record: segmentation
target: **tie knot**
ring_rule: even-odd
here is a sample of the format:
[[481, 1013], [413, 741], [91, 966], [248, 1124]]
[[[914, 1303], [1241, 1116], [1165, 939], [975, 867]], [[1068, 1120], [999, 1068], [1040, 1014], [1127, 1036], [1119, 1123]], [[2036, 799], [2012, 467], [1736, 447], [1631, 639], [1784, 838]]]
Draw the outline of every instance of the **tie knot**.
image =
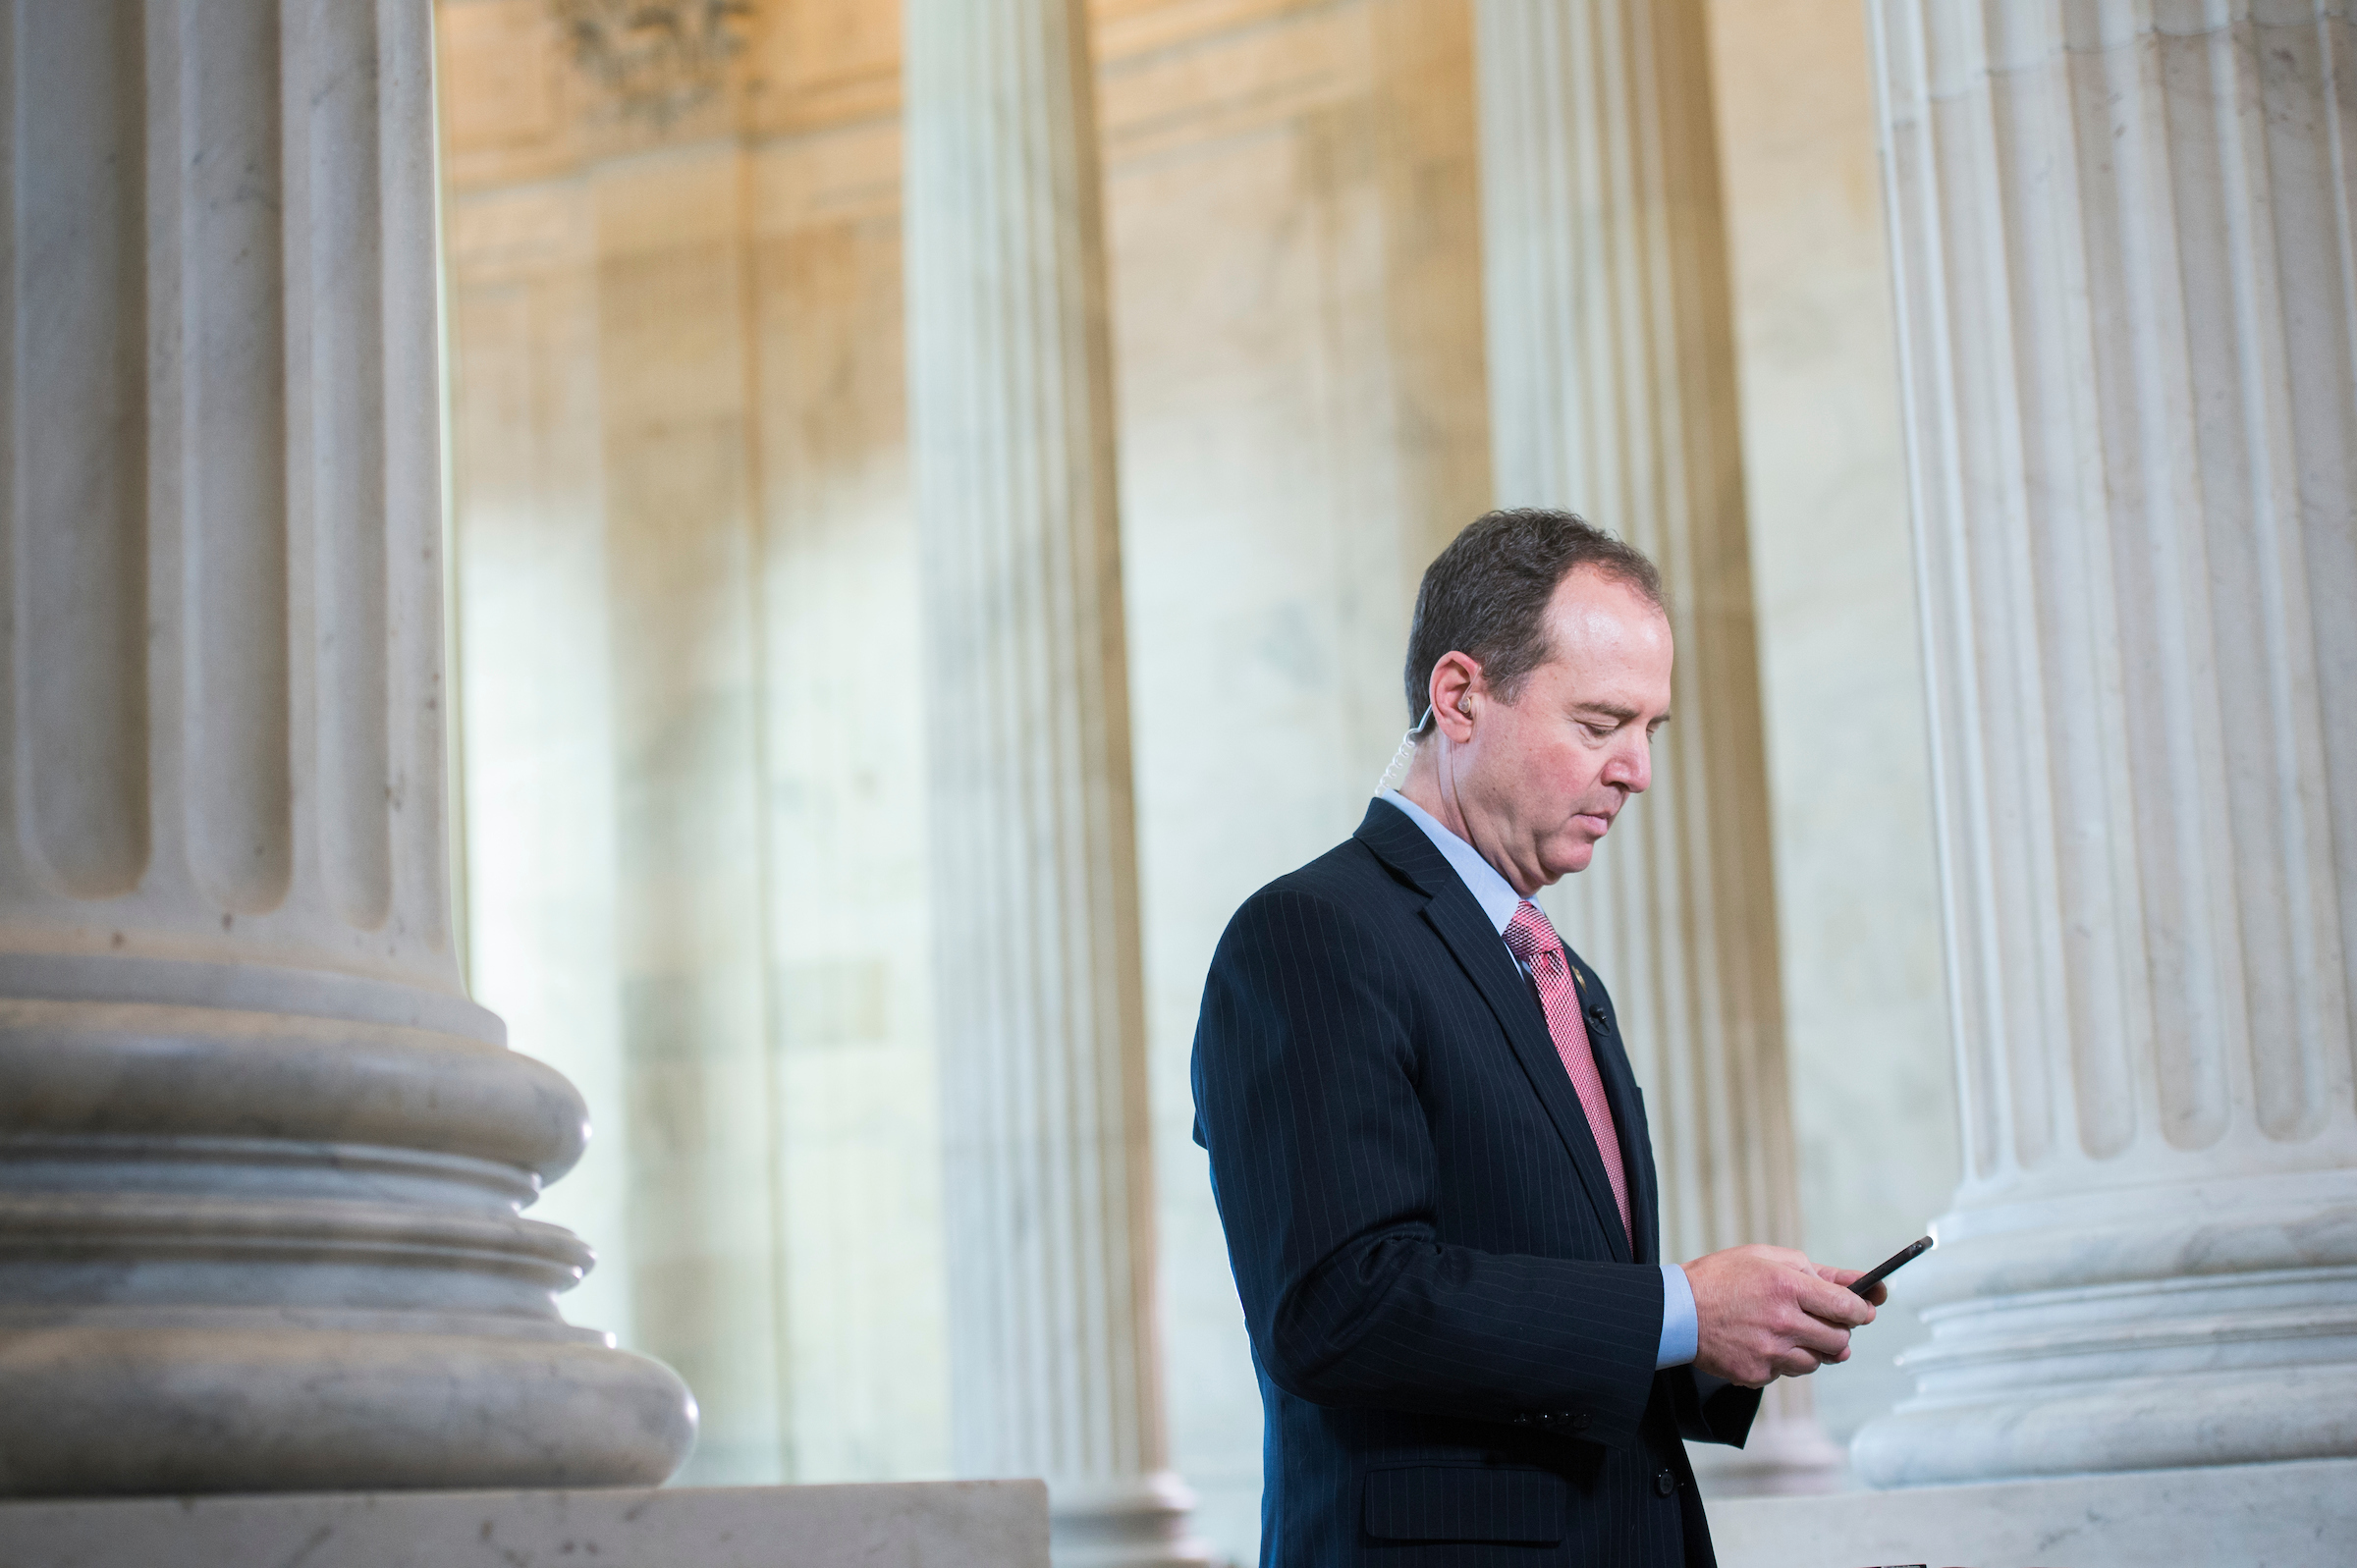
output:
[[1534, 966], [1542, 954], [1560, 951], [1560, 938], [1542, 910], [1528, 899], [1519, 903], [1505, 932], [1505, 939], [1508, 946], [1523, 963]]

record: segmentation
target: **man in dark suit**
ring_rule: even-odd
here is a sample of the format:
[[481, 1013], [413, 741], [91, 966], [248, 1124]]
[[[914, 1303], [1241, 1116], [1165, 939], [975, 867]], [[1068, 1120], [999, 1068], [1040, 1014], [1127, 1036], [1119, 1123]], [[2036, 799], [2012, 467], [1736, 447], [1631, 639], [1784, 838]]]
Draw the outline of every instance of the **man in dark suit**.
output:
[[1664, 1266], [1645, 1112], [1603, 982], [1562, 944], [1531, 895], [1587, 865], [1617, 812], [1650, 784], [1650, 736], [1669, 716], [1672, 641], [1653, 566], [1639, 553], [1567, 514], [1524, 511], [1479, 518], [1428, 568], [1418, 597], [1406, 675], [1414, 757], [1402, 787], [1373, 802], [1351, 839], [1249, 898], [1218, 945], [1202, 1004], [1193, 1066], [1198, 1141], [1206, 1145], [1265, 1404], [1263, 1564], [1713, 1564], [1708, 1531], [1679, 1437], [1741, 1444], [1765, 1382], [1847, 1357], [1848, 1329], [1875, 1316], [1846, 1286], [1856, 1271], [1816, 1268], [1798, 1252], [1756, 1245]]

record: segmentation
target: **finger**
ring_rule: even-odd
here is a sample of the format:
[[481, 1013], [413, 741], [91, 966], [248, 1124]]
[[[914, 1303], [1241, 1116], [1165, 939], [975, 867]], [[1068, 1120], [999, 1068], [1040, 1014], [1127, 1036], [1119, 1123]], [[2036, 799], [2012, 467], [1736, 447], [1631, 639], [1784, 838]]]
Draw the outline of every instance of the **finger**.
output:
[[1794, 1347], [1814, 1354], [1822, 1361], [1837, 1360], [1846, 1353], [1850, 1338], [1846, 1330], [1812, 1318], [1806, 1318], [1788, 1336], [1787, 1342]]
[[[1847, 1289], [1864, 1276], [1865, 1271], [1821, 1266], [1817, 1271], [1820, 1277], [1830, 1283]], [[1863, 1299], [1878, 1307], [1888, 1301], [1888, 1287], [1881, 1281], [1867, 1287]]]
[[1857, 1326], [1872, 1322], [1876, 1316], [1873, 1305], [1849, 1290], [1812, 1278], [1798, 1294], [1798, 1304], [1809, 1314], [1825, 1321], [1848, 1326]]

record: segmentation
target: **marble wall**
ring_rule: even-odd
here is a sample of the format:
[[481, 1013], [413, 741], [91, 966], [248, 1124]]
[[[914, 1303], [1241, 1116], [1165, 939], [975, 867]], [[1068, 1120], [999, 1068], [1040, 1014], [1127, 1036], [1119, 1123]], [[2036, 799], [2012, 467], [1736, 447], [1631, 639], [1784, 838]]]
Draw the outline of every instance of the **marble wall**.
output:
[[[925, 898], [916, 555], [906, 468], [899, 211], [898, 6], [843, 0], [772, 0], [715, 98], [662, 126], [619, 112], [569, 61], [539, 0], [441, 0], [467, 887], [473, 991], [508, 1018], [515, 1045], [563, 1066], [600, 1114], [589, 1157], [543, 1207], [602, 1248], [578, 1312], [679, 1367], [703, 1398], [706, 1433], [689, 1480], [884, 1479], [947, 1468], [947, 1325]], [[1099, 0], [1097, 8], [1170, 1457], [1201, 1498], [1196, 1530], [1245, 1561], [1256, 1540], [1260, 1411], [1191, 1118], [1185, 1067], [1203, 967], [1230, 910], [1254, 887], [1346, 835], [1398, 735], [1400, 643], [1417, 573], [1490, 496], [1470, 24], [1463, 0]], [[1954, 1184], [1913, 627], [1862, 20], [1848, 0], [1722, 0], [1713, 8], [1772, 766], [1784, 976], [1809, 1245], [1861, 1261], [1914, 1235]], [[1889, 1336], [1817, 1390], [1836, 1435], [1890, 1403]]]

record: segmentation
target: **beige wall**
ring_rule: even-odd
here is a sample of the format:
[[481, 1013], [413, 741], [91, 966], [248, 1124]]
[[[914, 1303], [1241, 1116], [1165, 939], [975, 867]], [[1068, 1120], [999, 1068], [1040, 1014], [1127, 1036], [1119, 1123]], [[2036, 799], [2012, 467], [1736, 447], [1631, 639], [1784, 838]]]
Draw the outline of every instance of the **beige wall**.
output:
[[[904, 456], [896, 5], [772, 0], [722, 97], [663, 130], [613, 115], [565, 57], [538, 0], [442, 0], [465, 781], [474, 987], [526, 1049], [572, 1072], [602, 1116], [590, 1158], [545, 1204], [606, 1254], [580, 1311], [683, 1368], [705, 1400], [707, 1434], [689, 1481], [922, 1476], [947, 1466], [939, 1182], [926, 942], [917, 590]], [[1397, 676], [1407, 609], [1423, 562], [1489, 499], [1469, 27], [1464, 0], [1103, 0], [1098, 4], [1166, 1354], [1174, 1454], [1219, 1548], [1250, 1558], [1257, 1528], [1259, 1407], [1191, 1118], [1186, 1063], [1203, 966], [1237, 900], [1350, 831], [1404, 721]], [[1852, 0], [1721, 0], [1715, 11], [1775, 800], [1781, 916], [1810, 1246], [1846, 1259], [1895, 1247], [1947, 1194], [1953, 1159], [1939, 1007], [1913, 624], [1861, 22]], [[1828, 1422], [1845, 1429], [1889, 1395], [1866, 1354], [1820, 1382]]]

